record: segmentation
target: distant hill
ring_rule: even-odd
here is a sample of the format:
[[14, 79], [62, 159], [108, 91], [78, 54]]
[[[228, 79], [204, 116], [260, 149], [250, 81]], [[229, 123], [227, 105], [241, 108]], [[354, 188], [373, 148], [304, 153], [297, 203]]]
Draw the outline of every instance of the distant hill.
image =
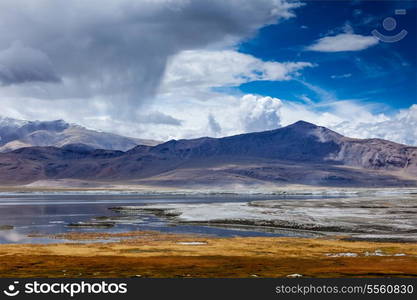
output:
[[126, 137], [109, 133], [90, 130], [78, 125], [68, 123], [62, 120], [50, 121], [25, 121], [8, 118], [0, 118], [0, 152], [5, 152], [10, 151], [24, 147], [39, 146], [48, 146], [61, 147], [70, 144], [84, 144], [97, 149], [121, 150], [126, 151], [138, 145], [157, 145], [157, 141]]
[[417, 186], [417, 148], [378, 139], [367, 139], [363, 140], [348, 138], [326, 128], [300, 121], [289, 126], [275, 130], [245, 134], [221, 138], [203, 138], [187, 140], [173, 140], [154, 146], [140, 145], [126, 152], [107, 150], [101, 150], [78, 144], [69, 145], [63, 148], [49, 147], [32, 147], [19, 149], [12, 152], [0, 154], [0, 182], [7, 184], [28, 183], [40, 180], [57, 179], [74, 179], [98, 181], [124, 182], [163, 186], [216, 186], [236, 184], [252, 185], [266, 183], [276, 185], [302, 184], [322, 186], [363, 187], [392, 187]]

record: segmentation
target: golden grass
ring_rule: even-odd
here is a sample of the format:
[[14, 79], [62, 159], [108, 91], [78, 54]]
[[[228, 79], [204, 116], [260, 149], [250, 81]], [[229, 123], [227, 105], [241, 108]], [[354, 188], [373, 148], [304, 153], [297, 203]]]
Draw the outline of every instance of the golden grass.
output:
[[[298, 273], [308, 277], [417, 277], [417, 248], [415, 243], [384, 243], [343, 241], [338, 239], [318, 239], [267, 237], [212, 238], [201, 236], [179, 235], [140, 231], [136, 232], [113, 234], [101, 234], [97, 233], [61, 235], [56, 238], [64, 237], [75, 241], [73, 243], [33, 245], [0, 245], [0, 277], [129, 277], [137, 275], [149, 277], [284, 277], [290, 274]], [[107, 242], [75, 243], [79, 240], [114, 239], [122, 239], [116, 242]], [[358, 257], [329, 257], [327, 254], [356, 253]], [[365, 256], [366, 252], [373, 253], [379, 249], [384, 256]], [[184, 242], [202, 242], [202, 245], [180, 244]], [[405, 254], [405, 256], [393, 256], [396, 254]]]

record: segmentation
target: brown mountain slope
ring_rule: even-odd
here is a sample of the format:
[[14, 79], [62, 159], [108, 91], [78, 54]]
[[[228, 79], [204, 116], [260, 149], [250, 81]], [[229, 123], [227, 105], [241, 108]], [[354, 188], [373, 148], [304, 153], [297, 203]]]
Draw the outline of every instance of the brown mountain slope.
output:
[[107, 181], [127, 181], [163, 185], [206, 185], [270, 183], [275, 184], [303, 184], [333, 186], [417, 186], [417, 148], [375, 139], [361, 140], [348, 138], [322, 127], [301, 121], [280, 129], [221, 138], [202, 138], [190, 140], [174, 140], [155, 146], [139, 146], [127, 152], [94, 149], [80, 145], [70, 145], [62, 148], [46, 147], [23, 148], [9, 153], [0, 154], [0, 184], [30, 183], [37, 180], [70, 178], [75, 179]]

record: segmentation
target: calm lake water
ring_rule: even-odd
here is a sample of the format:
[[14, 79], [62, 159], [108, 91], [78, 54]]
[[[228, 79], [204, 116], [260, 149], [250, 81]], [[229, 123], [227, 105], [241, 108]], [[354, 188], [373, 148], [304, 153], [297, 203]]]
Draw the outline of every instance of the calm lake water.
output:
[[[116, 212], [109, 209], [116, 206], [153, 204], [158, 203], [202, 203], [225, 202], [241, 202], [258, 200], [268, 200], [280, 198], [285, 199], [302, 199], [308, 196], [290, 196], [262, 195], [238, 196], [234, 195], [220, 196], [194, 196], [168, 195], [158, 196], [126, 194], [108, 194], [104, 193], [96, 194], [83, 194], [79, 193], [69, 194], [7, 194], [0, 194], [0, 226], [9, 225], [15, 228], [11, 230], [0, 230], [0, 243], [46, 243], [60, 241], [44, 237], [27, 237], [31, 234], [42, 235], [69, 232], [123, 232], [137, 230], [156, 230], [164, 232], [183, 233], [193, 233], [220, 236], [308, 236], [307, 233], [298, 233], [282, 230], [255, 229], [241, 228], [225, 228], [209, 226], [191, 225], [175, 225], [151, 214], [144, 214], [130, 218], [122, 217]], [[110, 228], [71, 228], [67, 224], [79, 222], [88, 222], [97, 217], [111, 217], [116, 218], [117, 222], [115, 226]], [[308, 198], [320, 198], [320, 196], [313, 196], [309, 195]]]

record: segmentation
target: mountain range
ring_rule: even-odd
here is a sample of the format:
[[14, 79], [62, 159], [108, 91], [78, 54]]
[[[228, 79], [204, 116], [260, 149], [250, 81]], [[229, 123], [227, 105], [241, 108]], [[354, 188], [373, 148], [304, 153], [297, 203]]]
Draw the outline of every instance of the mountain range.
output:
[[126, 151], [138, 145], [155, 145], [161, 142], [149, 140], [120, 136], [115, 134], [91, 130], [75, 124], [68, 123], [62, 120], [48, 121], [26, 121], [9, 118], [0, 117], [0, 152], [6, 152], [25, 147], [40, 146], [47, 146], [62, 147], [69, 144], [83, 144], [98, 149], [121, 150]]
[[400, 187], [417, 186], [417, 148], [379, 139], [355, 139], [346, 137], [326, 128], [300, 121], [289, 126], [269, 131], [250, 133], [221, 138], [212, 138], [206, 137], [195, 139], [173, 140], [153, 146], [139, 145], [127, 151], [100, 149], [81, 143], [69, 144], [62, 147], [27, 147], [0, 154], [0, 185], [28, 184], [38, 181], [62, 179], [74, 179], [92, 182], [106, 182], [161, 186], [210, 186], [267, 184], [277, 186], [296, 184], [319, 186], [364, 187]]

